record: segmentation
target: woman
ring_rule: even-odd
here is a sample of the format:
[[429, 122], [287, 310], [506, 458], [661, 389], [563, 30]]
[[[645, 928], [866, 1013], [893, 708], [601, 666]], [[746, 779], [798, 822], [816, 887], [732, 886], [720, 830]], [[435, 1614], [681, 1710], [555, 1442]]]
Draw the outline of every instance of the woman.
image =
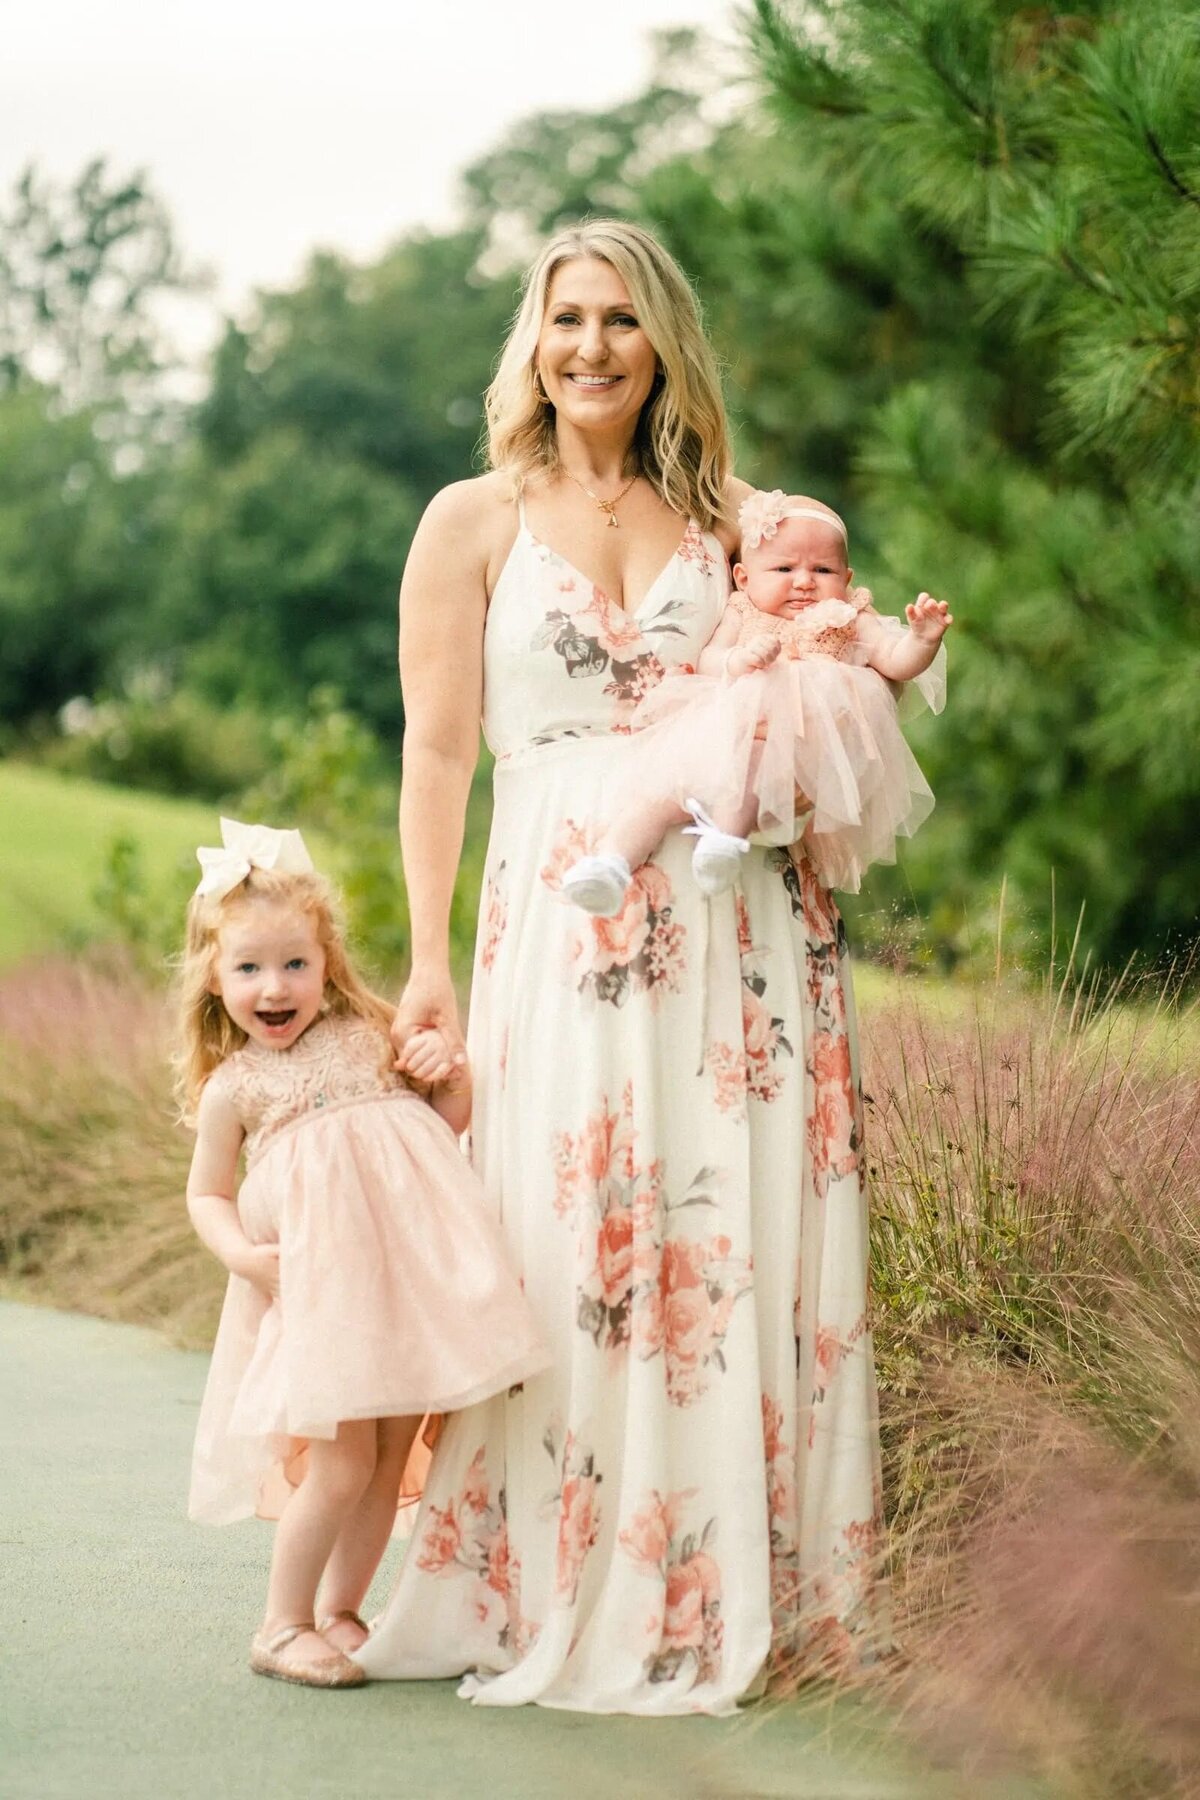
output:
[[867, 1254], [853, 1019], [839, 914], [804, 862], [764, 848], [749, 855], [741, 890], [704, 903], [690, 879], [690, 842], [673, 832], [614, 919], [587, 919], [556, 895], [562, 872], [579, 856], [636, 699], [669, 668], [694, 662], [725, 605], [735, 509], [749, 488], [729, 477], [726, 427], [714, 365], [686, 279], [655, 239], [627, 223], [597, 222], [558, 234], [538, 260], [488, 398], [492, 474], [445, 489], [430, 505], [412, 546], [401, 597], [401, 659], [407, 718], [401, 832], [413, 927], [413, 967], [393, 1032], [400, 1055], [416, 1027], [433, 1024], [462, 1046], [448, 964], [448, 917], [480, 717], [496, 757], [495, 806], [472, 996], [470, 1052], [478, 1087], [472, 1151], [557, 1362], [550, 1373], [449, 1421], [396, 1592], [360, 1659], [372, 1677], [469, 1675], [463, 1689], [478, 1702], [656, 1714], [729, 1710], [774, 1664], [795, 1671], [872, 1653], [883, 1629], [873, 1573], [879, 1511], [873, 1369], [865, 1316]]

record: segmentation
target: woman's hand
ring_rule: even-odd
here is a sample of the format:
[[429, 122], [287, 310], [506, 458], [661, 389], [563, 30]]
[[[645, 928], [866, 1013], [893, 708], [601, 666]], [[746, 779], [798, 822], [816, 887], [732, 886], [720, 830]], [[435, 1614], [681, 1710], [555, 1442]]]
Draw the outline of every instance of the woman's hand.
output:
[[[391, 1039], [396, 1052], [395, 1065], [402, 1074], [412, 1074], [424, 1084], [447, 1081], [466, 1065], [466, 1051], [453, 984], [448, 971], [426, 977], [414, 972], [405, 988], [391, 1028]], [[428, 1058], [421, 1055], [419, 1072], [413, 1068], [410, 1058], [420, 1046], [427, 1047], [428, 1039], [422, 1040], [419, 1034], [433, 1031], [439, 1034], [445, 1045], [445, 1056], [431, 1072], [427, 1066]]]

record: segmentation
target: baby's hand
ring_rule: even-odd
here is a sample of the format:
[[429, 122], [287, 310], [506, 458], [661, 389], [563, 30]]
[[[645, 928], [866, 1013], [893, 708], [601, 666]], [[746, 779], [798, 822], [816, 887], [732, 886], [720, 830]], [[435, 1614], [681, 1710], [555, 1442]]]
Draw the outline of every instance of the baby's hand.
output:
[[781, 644], [778, 638], [768, 633], [760, 633], [730, 652], [726, 670], [732, 678], [739, 678], [748, 673], [767, 669], [780, 654]]
[[947, 630], [953, 623], [953, 617], [946, 603], [937, 600], [927, 593], [922, 592], [915, 603], [906, 606], [906, 618], [913, 636], [927, 644], [937, 645]]
[[454, 1076], [461, 1078], [465, 1072], [465, 1064], [454, 1064], [447, 1039], [439, 1029], [428, 1027], [413, 1032], [407, 1040], [405, 1047], [405, 1072], [409, 1079], [429, 1087], [447, 1082]]
[[278, 1244], [267, 1243], [251, 1246], [237, 1272], [270, 1299], [278, 1298], [280, 1290], [280, 1253]]

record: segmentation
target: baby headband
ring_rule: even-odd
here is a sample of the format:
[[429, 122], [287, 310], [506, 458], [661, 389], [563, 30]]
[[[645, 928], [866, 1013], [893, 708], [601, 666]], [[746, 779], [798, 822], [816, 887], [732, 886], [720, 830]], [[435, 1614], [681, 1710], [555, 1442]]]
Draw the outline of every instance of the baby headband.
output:
[[263, 825], [249, 825], [221, 817], [222, 847], [198, 847], [196, 854], [203, 873], [195, 891], [197, 896], [223, 898], [248, 877], [252, 869], [271, 870], [294, 874], [315, 872], [315, 867], [299, 831], [278, 829]]
[[782, 519], [797, 517], [811, 518], [834, 527], [848, 544], [848, 536], [845, 525], [838, 515], [831, 510], [809, 506], [793, 506], [788, 504], [789, 498], [781, 489], [769, 492], [756, 491], [747, 497], [739, 509], [738, 516], [742, 534], [742, 548], [753, 551], [763, 540], [773, 538]]

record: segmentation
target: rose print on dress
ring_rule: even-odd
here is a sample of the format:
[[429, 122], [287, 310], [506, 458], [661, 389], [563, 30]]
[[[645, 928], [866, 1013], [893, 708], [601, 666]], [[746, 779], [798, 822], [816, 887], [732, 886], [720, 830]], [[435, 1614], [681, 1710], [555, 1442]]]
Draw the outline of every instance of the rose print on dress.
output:
[[557, 1420], [552, 1420], [543, 1437], [543, 1445], [559, 1472], [559, 1487], [544, 1502], [543, 1513], [557, 1519], [555, 1566], [555, 1591], [557, 1598], [573, 1605], [576, 1599], [582, 1570], [588, 1554], [597, 1541], [602, 1517], [597, 1495], [602, 1477], [596, 1470], [594, 1452], [582, 1444], [571, 1430], [566, 1431], [560, 1454], [559, 1443], [561, 1428]]
[[784, 1018], [775, 1015], [768, 1001], [765, 965], [769, 951], [753, 943], [748, 910], [743, 895], [736, 895], [736, 915], [742, 987], [742, 1041], [739, 1047], [720, 1040], [707, 1046], [703, 1064], [714, 1079], [714, 1099], [718, 1109], [745, 1118], [745, 1096], [769, 1103], [779, 1098], [786, 1077], [782, 1059], [794, 1057], [792, 1045], [784, 1034]]
[[[557, 587], [563, 603], [549, 610], [531, 638], [530, 647], [536, 651], [550, 649], [562, 659], [569, 679], [608, 678], [601, 692], [615, 702], [609, 730], [628, 733], [631, 716], [641, 698], [663, 678], [667, 668], [659, 653], [663, 636], [686, 637], [686, 621], [695, 607], [677, 598], [669, 598], [643, 621], [614, 602], [597, 584], [589, 583], [545, 545], [535, 545], [538, 558], [561, 571]], [[686, 533], [687, 557], [682, 544], [676, 556], [697, 560]], [[577, 602], [580, 594], [588, 596], [582, 605]], [[710, 555], [701, 539], [702, 554]]]
[[677, 553], [678, 559], [685, 563], [695, 565], [706, 577], [710, 577], [718, 567], [717, 559], [712, 551], [704, 534], [694, 520], [689, 520]]
[[482, 968], [490, 972], [495, 962], [500, 943], [508, 924], [508, 908], [505, 886], [506, 862], [501, 860], [494, 871], [486, 874], [481, 905], [481, 935], [479, 961]]
[[846, 948], [844, 926], [830, 892], [821, 887], [812, 864], [801, 848], [775, 853], [796, 917], [803, 923], [807, 938], [807, 997], [812, 1013], [812, 1028], [807, 1046], [806, 1069], [810, 1087], [806, 1134], [817, 1196], [825, 1197], [831, 1180], [860, 1174], [863, 1133], [862, 1090], [853, 1073], [841, 963]]
[[682, 1214], [715, 1206], [722, 1178], [718, 1170], [702, 1167], [678, 1198], [668, 1196], [662, 1160], [642, 1163], [633, 1118], [633, 1082], [629, 1082], [615, 1111], [604, 1098], [579, 1131], [554, 1133], [555, 1213], [575, 1223], [578, 1248], [576, 1323], [599, 1346], [613, 1351], [630, 1346], [640, 1361], [664, 1356], [667, 1399], [683, 1407], [702, 1397], [714, 1374], [725, 1372], [723, 1348], [737, 1302], [752, 1289], [752, 1259], [733, 1256], [731, 1238], [722, 1234], [691, 1240], [680, 1235]]
[[[655, 862], [648, 862], [634, 873], [621, 913], [611, 918], [583, 918], [572, 930], [568, 954], [579, 991], [619, 1008], [633, 995], [645, 993], [653, 1007], [667, 994], [680, 991], [686, 972], [686, 930], [673, 919], [673, 892], [669, 878]], [[541, 880], [557, 894], [565, 871], [595, 847], [594, 829], [566, 819], [555, 833], [551, 857], [540, 871]]]
[[777, 1648], [796, 1612], [800, 1587], [799, 1554], [795, 1530], [798, 1515], [797, 1510], [794, 1447], [784, 1439], [784, 1407], [765, 1392], [762, 1396], [762, 1409], [765, 1459], [766, 1463], [773, 1640]]
[[486, 1621], [491, 1611], [503, 1609], [497, 1643], [521, 1656], [535, 1641], [539, 1627], [520, 1616], [520, 1565], [509, 1544], [504, 1488], [499, 1490], [495, 1503], [491, 1501], [484, 1446], [478, 1447], [460, 1491], [443, 1507], [432, 1505], [415, 1555], [418, 1568], [432, 1575], [473, 1576], [476, 1588], [475, 1610], [480, 1621]]
[[715, 1680], [720, 1672], [723, 1636], [721, 1571], [712, 1550], [717, 1534], [716, 1517], [710, 1517], [699, 1532], [682, 1530], [687, 1508], [699, 1490], [686, 1489], [663, 1496], [651, 1489], [620, 1536], [620, 1544], [640, 1570], [658, 1582], [658, 1600], [643, 1629], [654, 1646], [644, 1665], [649, 1681], [658, 1682], [674, 1679], [685, 1665], [692, 1664], [697, 1681]]
[[781, 1634], [773, 1655], [773, 1672], [792, 1680], [837, 1675], [870, 1667], [889, 1646], [874, 1607], [884, 1536], [881, 1493], [875, 1489], [872, 1516], [848, 1523], [840, 1534], [831, 1560], [806, 1586], [804, 1607], [800, 1608], [789, 1639]]

